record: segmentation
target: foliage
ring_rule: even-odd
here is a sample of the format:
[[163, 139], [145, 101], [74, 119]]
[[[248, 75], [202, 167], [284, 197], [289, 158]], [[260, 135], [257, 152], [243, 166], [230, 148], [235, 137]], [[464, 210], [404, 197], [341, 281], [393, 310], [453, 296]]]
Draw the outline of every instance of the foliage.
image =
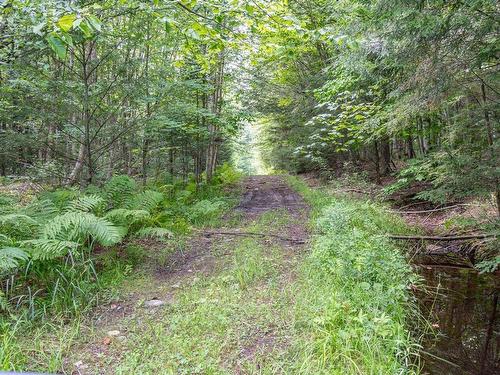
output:
[[[235, 2], [223, 3], [120, 0], [107, 0], [96, 3], [73, 2], [67, 4], [58, 0], [8, 1], [0, 7], [0, 29], [3, 37], [0, 46], [0, 141], [3, 146], [0, 151], [0, 175], [29, 176], [43, 182], [85, 186], [103, 183], [116, 174], [138, 174], [144, 186], [148, 180], [162, 176], [170, 182], [178, 178], [186, 180], [194, 173], [199, 184], [204, 173], [207, 180], [211, 179], [216, 164], [229, 159], [230, 141], [237, 133], [240, 121], [247, 115], [231, 100], [224, 100], [224, 93], [234, 74], [227, 67], [235, 57], [232, 53], [245, 36], [237, 30], [245, 17]], [[122, 176], [115, 184], [126, 184]]]
[[327, 174], [340, 174], [346, 161], [356, 164], [380, 183], [381, 177], [403, 168], [398, 182], [391, 190], [419, 181], [425, 182], [429, 189], [420, 198], [441, 201], [466, 197], [493, 195], [496, 200], [500, 199], [498, 116], [499, 75], [498, 64], [498, 8], [492, 0], [456, 2], [429, 1], [421, 2], [382, 0], [363, 2], [350, 0], [334, 2], [315, 0], [306, 4], [273, 2], [269, 17], [281, 26], [265, 28], [269, 18], [260, 19], [261, 27], [254, 36], [261, 42], [252, 54], [254, 80], [246, 102], [265, 118], [264, 136], [267, 162], [278, 168], [296, 172], [323, 171]]

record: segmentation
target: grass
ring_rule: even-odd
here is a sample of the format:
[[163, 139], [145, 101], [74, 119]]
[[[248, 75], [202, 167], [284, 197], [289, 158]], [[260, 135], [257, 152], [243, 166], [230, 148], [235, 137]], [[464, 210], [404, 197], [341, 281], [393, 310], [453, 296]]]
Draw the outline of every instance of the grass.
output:
[[417, 358], [418, 346], [409, 330], [409, 323], [415, 316], [416, 308], [408, 290], [409, 286], [417, 280], [399, 250], [382, 235], [388, 232], [396, 233], [405, 231], [405, 225], [397, 218], [388, 214], [384, 208], [372, 202], [335, 198], [325, 192], [309, 189], [301, 180], [290, 178], [289, 183], [301, 193], [313, 209], [314, 225], [318, 233], [314, 238], [312, 251], [301, 268], [300, 284], [296, 307], [296, 323], [302, 333], [297, 349], [300, 366], [297, 373], [334, 374], [409, 374], [418, 373]]
[[[282, 292], [283, 274], [279, 272], [285, 256], [276, 245], [263, 243], [256, 239], [237, 239], [218, 242], [212, 250], [218, 260], [215, 270], [207, 276], [199, 275], [184, 281], [181, 289], [175, 292], [174, 302], [158, 314], [134, 316], [120, 328], [127, 331], [127, 341], [123, 343], [113, 343], [114, 354], [122, 359], [115, 369], [116, 374], [140, 373], [145, 374], [229, 374], [238, 369], [249, 372], [258, 362], [261, 369], [269, 362], [270, 366], [275, 365], [272, 352], [265, 352], [266, 340], [273, 340], [273, 347], [280, 338], [273, 338], [291, 322], [290, 295]], [[259, 222], [249, 225], [255, 229], [263, 231], [269, 221], [279, 222], [277, 229], [288, 222], [280, 211], [265, 214]], [[100, 363], [105, 367], [112, 364], [112, 359], [110, 363]], [[272, 332], [272, 339], [267, 336]]]
[[[133, 245], [135, 237], [113, 247], [95, 247], [93, 241], [82, 240], [82, 246], [76, 251], [63, 256], [46, 259], [28, 259], [16, 268], [5, 270], [0, 267], [0, 359], [0, 370], [26, 370], [55, 371], [63, 368], [62, 353], [66, 354], [80, 332], [80, 327], [88, 323], [87, 319], [96, 307], [118, 299], [127, 280], [132, 279], [139, 281], [143, 274], [151, 271], [149, 261], [144, 265], [147, 250], [139, 245]], [[154, 200], [155, 209], [151, 211], [150, 219], [168, 228], [176, 236], [162, 247], [155, 248], [154, 261], [160, 265], [167, 263], [172, 252], [183, 246], [193, 227], [216, 226], [221, 222], [221, 217], [237, 202], [236, 193], [222, 190], [227, 188], [227, 180], [234, 182], [241, 177], [226, 167], [223, 175], [217, 175], [218, 182], [198, 189], [189, 186], [184, 190], [172, 190], [173, 197], [169, 198], [165, 193], [161, 201]], [[80, 193], [76, 191], [60, 189], [46, 194], [42, 198], [49, 199], [56, 206], [64, 207]], [[2, 222], [0, 226], [0, 248], [16, 236], [22, 239], [29, 234], [25, 229], [16, 231], [17, 227]], [[8, 206], [1, 207], [0, 214], [28, 210], [35, 216], [39, 214], [38, 200], [24, 205], [11, 199]], [[135, 187], [135, 182], [126, 176], [115, 178], [121, 185], [131, 184]], [[106, 195], [103, 189], [94, 188], [94, 194]], [[115, 200], [124, 198], [117, 193], [108, 199]], [[149, 196], [163, 196], [154, 190]], [[129, 200], [136, 196], [128, 191]]]

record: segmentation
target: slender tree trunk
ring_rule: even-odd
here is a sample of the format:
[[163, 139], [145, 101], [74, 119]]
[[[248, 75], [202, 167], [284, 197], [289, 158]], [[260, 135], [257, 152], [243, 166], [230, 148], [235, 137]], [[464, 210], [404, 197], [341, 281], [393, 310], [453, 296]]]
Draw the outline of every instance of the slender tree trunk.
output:
[[390, 143], [389, 139], [384, 139], [380, 141], [380, 150], [382, 158], [381, 168], [380, 172], [381, 176], [385, 176], [391, 173], [391, 150]]
[[408, 149], [408, 158], [411, 159], [415, 158], [415, 153], [413, 145], [413, 137], [411, 132], [409, 132], [407, 141]]
[[377, 184], [381, 184], [380, 162], [379, 151], [379, 146], [378, 141], [375, 141], [374, 144], [374, 162], [375, 166], [376, 178]]
[[151, 116], [151, 107], [149, 95], [150, 95], [149, 84], [149, 75], [150, 53], [150, 41], [151, 37], [150, 28], [150, 22], [148, 19], [147, 30], [146, 42], [145, 61], [145, 71], [144, 78], [146, 82], [146, 94], [147, 98], [146, 109], [146, 119], [143, 131], [142, 158], [142, 183], [144, 187], [147, 182], [147, 171], [148, 163], [149, 145], [150, 141], [148, 135], [148, 127]]
[[[497, 156], [494, 150], [494, 139], [495, 137], [487, 105], [486, 85], [482, 81], [481, 87], [484, 111], [484, 117], [486, 126], [488, 142], [489, 147], [490, 151], [492, 165], [497, 166], [496, 160]], [[496, 200], [497, 208], [497, 213], [500, 217], [500, 182], [497, 176], [494, 180], [495, 188], [495, 192], [494, 192]]]
[[82, 141], [79, 147], [79, 150], [76, 162], [67, 180], [66, 185], [70, 186], [75, 184], [76, 183], [85, 163], [86, 151], [87, 149], [85, 143]]
[[83, 121], [84, 133], [85, 155], [87, 159], [86, 163], [87, 165], [87, 175], [86, 184], [89, 185], [93, 183], [94, 175], [94, 170], [91, 140], [91, 120], [90, 97], [90, 92], [91, 86], [97, 82], [96, 73], [95, 69], [92, 73], [91, 66], [91, 62], [96, 59], [96, 51], [94, 42], [92, 42], [87, 45], [82, 45], [82, 69], [84, 89], [83, 106], [83, 116], [82, 114]]
[[[211, 107], [211, 111], [215, 116], [220, 116], [222, 108], [223, 90], [224, 76], [225, 60], [224, 51], [220, 53], [217, 67], [214, 73], [214, 91], [212, 95]], [[207, 149], [206, 171], [207, 177], [207, 181], [211, 181], [215, 172], [218, 149], [218, 144], [220, 140], [219, 130], [217, 125], [211, 122], [210, 122], [208, 127], [209, 135], [209, 143]]]
[[169, 153], [169, 173], [172, 180], [173, 182], [174, 178], [174, 172], [175, 154], [173, 148], [170, 148]]

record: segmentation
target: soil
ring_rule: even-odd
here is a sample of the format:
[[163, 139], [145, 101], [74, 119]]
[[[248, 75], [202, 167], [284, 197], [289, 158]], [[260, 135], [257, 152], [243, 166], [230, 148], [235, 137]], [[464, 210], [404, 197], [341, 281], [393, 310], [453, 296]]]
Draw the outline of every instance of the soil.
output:
[[253, 219], [264, 212], [277, 209], [284, 209], [293, 215], [301, 214], [301, 211], [305, 210], [307, 206], [301, 197], [289, 187], [281, 176], [253, 176], [246, 179], [243, 184], [244, 192], [244, 196], [236, 210], [243, 212], [246, 219]]

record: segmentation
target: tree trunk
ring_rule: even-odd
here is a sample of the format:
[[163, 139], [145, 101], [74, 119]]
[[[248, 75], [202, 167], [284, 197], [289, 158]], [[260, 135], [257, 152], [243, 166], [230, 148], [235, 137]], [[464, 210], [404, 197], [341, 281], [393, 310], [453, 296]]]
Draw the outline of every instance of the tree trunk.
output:
[[376, 180], [377, 184], [381, 184], [380, 162], [379, 152], [379, 148], [378, 141], [375, 141], [374, 144], [374, 160], [376, 176]]
[[408, 158], [411, 159], [415, 158], [415, 153], [413, 145], [413, 137], [411, 132], [409, 132], [407, 141], [408, 149], [407, 147], [408, 154]]
[[67, 180], [66, 185], [70, 186], [74, 185], [77, 181], [81, 172], [82, 171], [85, 160], [86, 154], [86, 146], [84, 142], [83, 141], [80, 145], [77, 159], [73, 168]]
[[174, 179], [174, 172], [175, 154], [173, 148], [170, 148], [169, 153], [169, 172], [172, 182]]
[[[494, 140], [495, 136], [494, 134], [494, 130], [491, 123], [489, 112], [487, 106], [487, 102], [486, 87], [483, 81], [481, 87], [483, 103], [484, 113], [484, 117], [486, 126], [488, 143], [492, 160], [491, 161], [493, 166], [497, 166], [496, 160], [497, 156], [494, 150]], [[500, 217], [500, 181], [496, 176], [494, 181], [495, 187], [495, 193], [494, 191], [497, 207], [497, 213]]]
[[151, 105], [149, 99], [150, 92], [149, 87], [149, 74], [150, 52], [150, 41], [151, 37], [150, 28], [150, 21], [148, 21], [147, 28], [146, 42], [145, 61], [145, 71], [144, 78], [146, 82], [146, 94], [147, 98], [146, 109], [146, 120], [144, 126], [143, 133], [142, 156], [142, 185], [145, 186], [147, 182], [147, 170], [148, 164], [149, 144], [148, 131], [147, 127], [148, 127], [151, 116]]
[[380, 150], [382, 158], [381, 168], [380, 173], [381, 176], [386, 176], [390, 174], [391, 172], [391, 152], [390, 141], [387, 139], [383, 139], [380, 143]]
[[[214, 90], [212, 94], [211, 107], [211, 112], [218, 117], [221, 113], [222, 109], [223, 89], [224, 79], [225, 59], [224, 50], [219, 55], [219, 60], [213, 76]], [[209, 138], [209, 143], [207, 148], [206, 167], [207, 181], [211, 181], [215, 172], [216, 165], [220, 140], [219, 130], [217, 125], [211, 122], [208, 124]]]

